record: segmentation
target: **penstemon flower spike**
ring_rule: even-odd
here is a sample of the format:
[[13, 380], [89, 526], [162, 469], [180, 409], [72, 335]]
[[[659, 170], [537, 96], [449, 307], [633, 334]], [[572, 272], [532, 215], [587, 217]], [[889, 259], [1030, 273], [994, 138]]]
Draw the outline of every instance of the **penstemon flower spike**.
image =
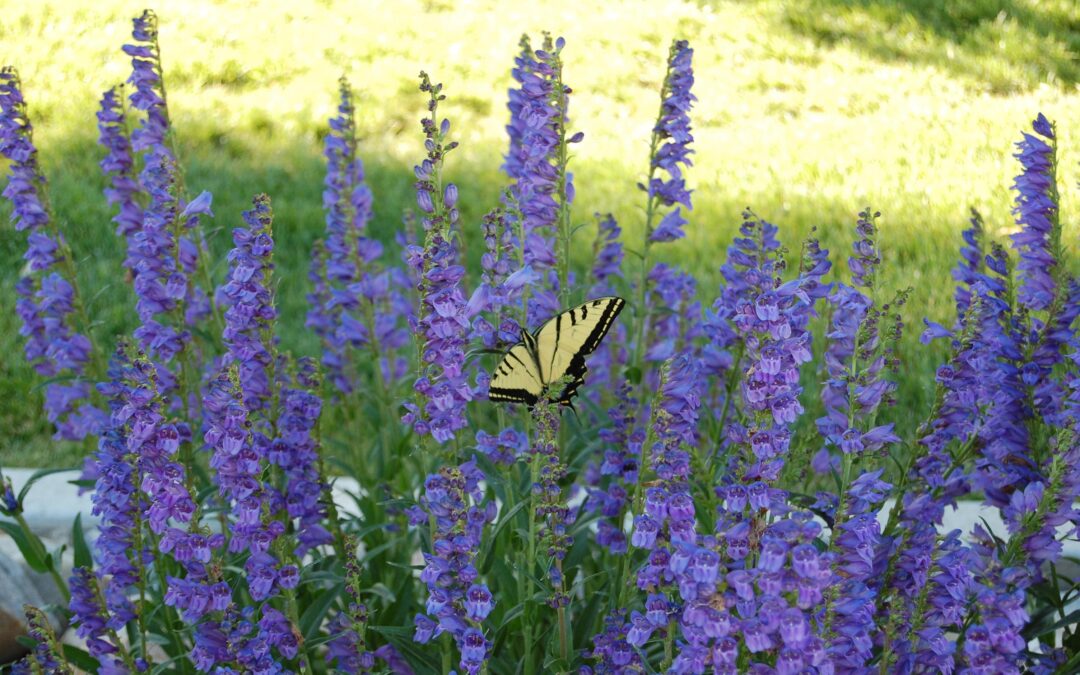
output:
[[432, 84], [426, 73], [421, 73], [421, 91], [429, 94], [429, 116], [422, 120], [427, 158], [415, 168], [417, 204], [424, 215], [422, 220], [425, 232], [424, 246], [409, 246], [409, 263], [419, 279], [420, 306], [413, 328], [419, 347], [418, 376], [414, 384], [415, 401], [406, 405], [408, 412], [402, 420], [422, 436], [429, 436], [440, 445], [452, 440], [466, 426], [465, 407], [472, 397], [463, 369], [465, 336], [469, 328], [468, 306], [462, 285], [465, 270], [458, 261], [456, 225], [459, 217], [457, 206], [458, 188], [452, 183], [443, 184], [442, 171], [445, 156], [457, 147], [457, 141], [446, 142], [451, 127], [448, 119], [436, 122], [439, 103], [445, 99], [441, 84]]
[[[1057, 182], [1059, 131], [1041, 114], [1019, 143], [1015, 231], [1004, 248], [975, 213], [955, 268], [957, 317], [925, 324], [923, 340], [948, 346], [925, 420], [906, 444], [897, 416], [915, 412], [900, 399], [907, 289], [888, 295], [877, 212], [859, 213], [848, 281], [829, 281], [830, 256], [812, 236], [790, 263], [778, 229], [748, 210], [725, 263], [717, 300], [703, 313], [698, 279], [670, 263], [645, 263], [638, 284], [642, 310], [633, 326], [610, 326], [612, 335], [585, 365], [592, 371], [573, 416], [545, 398], [519, 415], [483, 403], [488, 382], [483, 353], [515, 341], [580, 286], [601, 297], [622, 288], [623, 254], [615, 218], [600, 216], [589, 281], [575, 283], [567, 254], [573, 185], [567, 166], [568, 131], [561, 41], [522, 45], [510, 98], [509, 189], [481, 221], [462, 215], [466, 191], [443, 181], [450, 127], [437, 116], [443, 88], [424, 76], [426, 160], [416, 168], [416, 210], [396, 237], [406, 264], [382, 252], [359, 159], [354, 94], [344, 81], [326, 144], [325, 241], [312, 255], [309, 323], [328, 374], [325, 402], [316, 360], [289, 356], [280, 341], [278, 315], [271, 202], [260, 195], [235, 231], [220, 291], [220, 327], [208, 330], [208, 257], [197, 222], [211, 211], [209, 193], [188, 200], [168, 114], [155, 15], [148, 11], [134, 21], [131, 90], [106, 92], [98, 116], [109, 200], [126, 247], [139, 321], [134, 339], [123, 338], [105, 373], [74, 283], [77, 247], [50, 210], [20, 83], [11, 68], [0, 71], [0, 147], [12, 174], [4, 193], [30, 248], [17, 302], [31, 365], [46, 377], [46, 402], [60, 437], [87, 437], [96, 537], [72, 532], [76, 569], [65, 583], [60, 559], [30, 529], [33, 477], [20, 488], [16, 472], [0, 475], [0, 508], [29, 565], [55, 577], [84, 650], [60, 644], [40, 610], [26, 610], [34, 651], [11, 672], [196, 673], [455, 672], [711, 673], [1073, 672], [1077, 663], [1071, 568], [1065, 563], [1080, 520], [1080, 341], [1073, 326], [1080, 312], [1080, 283], [1071, 274]], [[644, 249], [682, 239], [692, 195], [685, 177], [691, 155], [692, 51], [679, 40], [670, 49], [650, 159]], [[977, 499], [1004, 527], [946, 531], [952, 508]], [[483, 236], [474, 293], [464, 243]], [[414, 387], [401, 425], [399, 407], [407, 379]], [[333, 488], [326, 467], [345, 475]]]
[[10, 163], [10, 174], [2, 195], [12, 204], [11, 218], [17, 231], [27, 232], [28, 249], [24, 257], [30, 270], [16, 282], [16, 311], [22, 323], [20, 334], [25, 337], [24, 354], [39, 375], [57, 379], [45, 386], [45, 408], [48, 419], [56, 426], [56, 439], [80, 440], [98, 433], [105, 421], [103, 413], [95, 406], [91, 382], [103, 374], [89, 330], [90, 323], [78, 291], [73, 257], [49, 204], [46, 191], [47, 182], [38, 163], [32, 128], [17, 71], [6, 66], [0, 72], [0, 152]]

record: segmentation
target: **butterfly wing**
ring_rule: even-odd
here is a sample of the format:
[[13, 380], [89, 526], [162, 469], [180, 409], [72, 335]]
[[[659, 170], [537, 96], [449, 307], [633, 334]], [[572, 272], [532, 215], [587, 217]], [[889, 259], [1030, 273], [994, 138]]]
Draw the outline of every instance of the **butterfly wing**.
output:
[[489, 400], [524, 403], [530, 406], [535, 404], [544, 391], [544, 386], [534, 357], [525, 343], [517, 343], [505, 354], [493, 373], [489, 388]]
[[622, 298], [612, 296], [594, 299], [559, 314], [541, 326], [533, 335], [541, 383], [546, 386], [568, 375], [572, 378], [569, 384], [559, 396], [558, 401], [566, 404], [582, 383], [586, 370], [585, 357], [595, 351], [626, 303]]

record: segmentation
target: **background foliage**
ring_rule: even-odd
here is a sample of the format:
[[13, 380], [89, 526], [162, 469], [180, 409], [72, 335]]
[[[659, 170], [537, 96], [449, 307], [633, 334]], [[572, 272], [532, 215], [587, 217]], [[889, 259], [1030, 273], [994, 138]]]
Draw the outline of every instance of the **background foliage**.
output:
[[[547, 30], [567, 38], [566, 76], [573, 89], [572, 125], [587, 135], [573, 163], [578, 194], [574, 220], [590, 224], [593, 211], [612, 211], [635, 241], [641, 220], [634, 182], [644, 172], [666, 46], [673, 36], [689, 39], [695, 48], [695, 204], [687, 239], [668, 250], [709, 288], [746, 205], [780, 226], [785, 243], [793, 247], [815, 226], [825, 246], [842, 254], [849, 250], [852, 216], [867, 203], [884, 212], [880, 241], [887, 259], [880, 281], [883, 288], [914, 286], [906, 314], [910, 322], [951, 315], [950, 273], [969, 206], [980, 208], [994, 237], [1011, 231], [1009, 184], [1015, 169], [1009, 146], [1037, 109], [1058, 122], [1061, 186], [1077, 184], [1076, 130], [1080, 128], [1080, 9], [1070, 0], [1017, 1], [837, 0], [740, 2], [506, 3], [486, 2], [261, 2], [257, 8], [208, 1], [159, 4], [169, 100], [189, 187], [215, 193], [214, 249], [220, 261], [251, 194], [264, 191], [274, 195], [279, 293], [285, 348], [314, 355], [317, 341], [302, 330], [310, 243], [323, 232], [321, 139], [336, 103], [337, 77], [347, 73], [356, 87], [362, 153], [375, 199], [373, 230], [389, 240], [403, 209], [413, 203], [411, 166], [420, 150], [415, 119], [423, 104], [414, 76], [423, 67], [447, 85], [447, 109], [462, 145], [448, 168], [461, 189], [462, 222], [471, 255], [479, 251], [479, 218], [496, 200], [504, 179], [497, 173], [505, 143], [505, 93], [519, 34]], [[0, 62], [20, 67], [55, 208], [80, 260], [81, 286], [99, 291], [89, 300], [103, 336], [131, 329], [130, 293], [115, 276], [123, 253], [104, 203], [94, 116], [99, 93], [124, 79], [131, 65], [119, 49], [143, 3], [109, 0], [90, 4], [73, 1], [6, 4], [0, 24]], [[0, 371], [0, 449], [7, 465], [74, 464], [78, 449], [51, 443], [31, 371], [22, 358], [12, 306], [24, 243], [7, 224], [7, 204], [0, 209]], [[900, 354], [906, 365], [899, 400], [926, 404], [939, 349], [917, 344], [918, 328], [909, 331]], [[1061, 213], [1076, 213], [1075, 191], [1063, 188]], [[896, 410], [902, 437], [920, 415]], [[1066, 223], [1066, 243], [1077, 235], [1075, 223]]]

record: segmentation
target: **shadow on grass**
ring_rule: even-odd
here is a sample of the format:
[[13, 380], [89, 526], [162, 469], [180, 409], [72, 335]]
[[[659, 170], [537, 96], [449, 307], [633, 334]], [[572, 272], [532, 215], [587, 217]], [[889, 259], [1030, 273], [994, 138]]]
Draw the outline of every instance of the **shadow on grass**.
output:
[[1038, 5], [1020, 0], [964, 0], [952, 2], [937, 0], [809, 0], [786, 4], [783, 20], [794, 30], [827, 45], [844, 42], [883, 60], [896, 60], [933, 66], [971, 80], [974, 89], [988, 89], [997, 94], [1034, 87], [1044, 81], [1067, 89], [1080, 81], [1080, 8], [1073, 0], [1049, 0]]
[[[324, 166], [317, 141], [268, 142], [239, 135], [180, 149], [188, 188], [194, 195], [205, 189], [213, 192], [215, 217], [205, 223], [215, 262], [215, 283], [225, 277], [225, 254], [231, 246], [231, 230], [242, 223], [240, 215], [254, 194], [265, 191], [273, 199], [281, 347], [303, 355], [318, 354], [318, 340], [303, 327], [309, 287], [307, 272], [312, 243], [325, 232], [321, 200]], [[124, 244], [112, 231], [111, 213], [100, 194], [105, 184], [96, 164], [100, 152], [91, 138], [73, 138], [42, 151], [54, 209], [77, 255], [80, 285], [95, 325], [95, 341], [108, 353], [117, 338], [135, 328], [132, 291], [121, 270]], [[740, 212], [749, 202], [760, 216], [778, 224], [794, 265], [801, 241], [816, 227], [823, 246], [832, 249], [835, 268], [844, 277], [855, 217], [849, 206], [817, 198], [791, 199], [783, 215], [776, 215], [777, 194], [766, 191], [745, 200], [715, 191], [698, 191], [688, 240], [657, 249], [658, 256], [696, 274], [700, 296], [708, 306], [717, 295], [720, 265], [740, 222]], [[923, 313], [945, 320], [952, 303], [948, 270], [960, 233], [941, 233], [940, 246], [928, 246], [913, 224], [885, 219], [886, 267], [880, 277], [887, 297], [898, 287], [918, 286], [905, 316], [912, 329], [899, 350], [906, 365], [898, 394], [901, 406], [887, 414], [905, 434], [912, 431], [927, 407], [940, 350], [916, 343]], [[22, 359], [18, 320], [13, 311], [14, 287], [21, 265], [24, 237], [4, 236], [0, 244], [0, 348], [6, 356], [0, 363], [0, 446], [5, 465], [75, 465], [84, 449], [51, 441], [41, 405], [40, 381]], [[499, 173], [498, 148], [466, 158], [451, 158], [447, 177], [459, 184], [464, 242], [471, 271], [476, 271], [483, 243], [479, 223], [484, 213], [497, 202], [505, 180]], [[637, 205], [641, 199], [622, 167], [582, 161], [575, 170], [578, 195], [574, 220], [591, 224], [593, 211], [615, 210], [633, 243], [641, 236]], [[414, 206], [411, 166], [374, 152], [365, 158], [367, 179], [375, 195], [375, 216], [369, 227], [374, 236], [387, 243], [388, 260], [397, 262], [400, 251], [393, 243], [404, 210]], [[582, 276], [591, 259], [594, 230], [590, 225], [580, 232], [574, 263]], [[809, 411], [800, 424], [811, 430], [813, 405], [807, 405]], [[1, 203], [0, 217], [6, 220], [9, 206]], [[817, 382], [818, 373], [807, 373], [809, 381]], [[626, 268], [637, 272], [632, 257]]]

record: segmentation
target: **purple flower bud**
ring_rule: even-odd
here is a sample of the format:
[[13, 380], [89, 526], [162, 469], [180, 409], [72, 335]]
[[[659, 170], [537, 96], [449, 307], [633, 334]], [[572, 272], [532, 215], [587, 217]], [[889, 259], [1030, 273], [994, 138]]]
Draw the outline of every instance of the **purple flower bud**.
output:
[[426, 213], [432, 213], [434, 210], [434, 206], [430, 192], [422, 189], [417, 191], [417, 204], [422, 211]]

